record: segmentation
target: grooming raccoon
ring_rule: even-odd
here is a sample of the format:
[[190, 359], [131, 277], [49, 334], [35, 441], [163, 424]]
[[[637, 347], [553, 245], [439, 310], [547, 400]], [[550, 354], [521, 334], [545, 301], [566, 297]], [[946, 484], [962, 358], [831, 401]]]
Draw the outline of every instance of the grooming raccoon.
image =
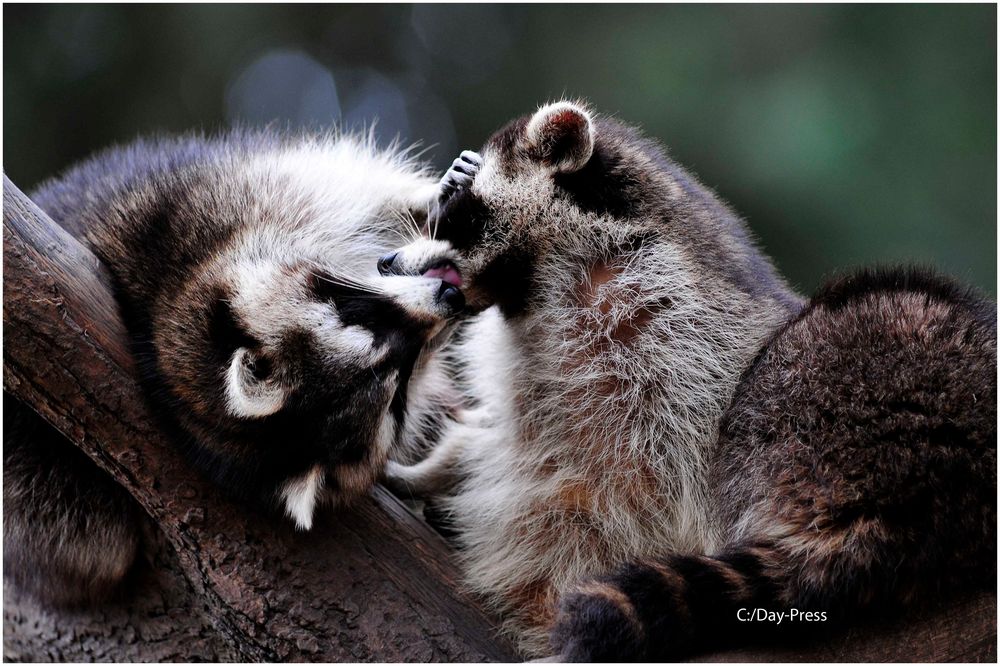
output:
[[414, 466], [389, 465], [390, 482], [419, 493], [443, 493], [470, 585], [496, 604], [526, 654], [554, 651], [575, 660], [674, 659], [739, 636], [738, 608], [828, 611], [834, 623], [846, 617], [839, 609], [913, 600], [978, 575], [995, 581], [996, 307], [936, 277], [904, 271], [859, 275], [828, 287], [806, 304], [790, 290], [755, 246], [742, 221], [635, 129], [593, 116], [579, 104], [560, 102], [512, 123], [489, 139], [481, 156], [465, 152], [452, 167], [453, 192], [429, 224], [430, 235], [384, 258], [384, 271], [405, 276], [444, 268], [460, 275], [471, 312], [498, 305], [472, 321], [459, 353], [477, 408], [449, 429], [428, 459]]
[[[310, 528], [316, 506], [344, 501], [367, 491], [381, 471], [391, 447], [408, 448], [421, 434], [415, 425], [406, 423], [408, 386], [419, 385], [418, 403], [438, 398], [433, 369], [419, 357], [423, 346], [443, 341], [447, 322], [462, 306], [462, 292], [441, 279], [417, 278], [404, 283], [378, 276], [373, 260], [406, 237], [436, 195], [438, 185], [402, 151], [376, 149], [371, 140], [347, 136], [289, 136], [266, 132], [236, 132], [222, 137], [145, 141], [100, 155], [41, 188], [33, 197], [45, 211], [89, 246], [109, 268], [150, 401], [198, 468], [237, 497], [278, 503], [301, 530]], [[99, 533], [65, 527], [75, 514], [73, 505], [57, 511], [53, 498], [16, 490], [31, 482], [30, 463], [15, 468], [21, 476], [5, 477], [5, 570], [32, 571], [44, 596], [45, 580], [53, 579], [49, 553], [31, 551], [34, 541], [17, 538], [34, 530], [66, 553], [62, 560], [82, 563], [77, 571], [57, 573], [85, 580], [117, 578], [88, 565], [92, 544], [119, 554], [110, 570], [124, 572], [136, 548], [108, 548], [109, 531], [130, 532], [96, 500], [91, 523]], [[90, 476], [88, 459], [72, 463]]]

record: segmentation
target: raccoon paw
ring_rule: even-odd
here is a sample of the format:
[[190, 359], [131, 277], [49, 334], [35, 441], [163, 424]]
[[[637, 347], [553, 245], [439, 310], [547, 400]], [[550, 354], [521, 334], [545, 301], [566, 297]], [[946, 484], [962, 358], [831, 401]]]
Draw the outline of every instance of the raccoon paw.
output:
[[410, 499], [416, 498], [416, 494], [412, 490], [414, 470], [413, 472], [414, 465], [405, 465], [392, 460], [388, 460], [382, 474], [380, 480], [382, 484], [394, 494], [399, 497]]
[[439, 442], [423, 460], [411, 465], [402, 465], [392, 460], [388, 461], [383, 473], [383, 483], [399, 497], [418, 498], [446, 493], [458, 482], [462, 474], [459, 464], [462, 451], [469, 441], [478, 441], [482, 430], [453, 422]]
[[595, 580], [584, 583], [563, 595], [550, 636], [550, 645], [563, 661], [579, 662], [640, 661], [644, 659], [643, 638], [643, 628], [632, 603], [622, 591], [608, 582]]
[[495, 423], [496, 419], [492, 411], [484, 407], [476, 407], [478, 408], [463, 409], [459, 410], [453, 417], [456, 422], [468, 426], [478, 428], [487, 428]]
[[445, 201], [461, 189], [470, 187], [483, 162], [479, 154], [468, 150], [462, 152], [459, 157], [454, 160], [451, 166], [440, 181], [439, 202]]
[[456, 472], [446, 461], [442, 461], [432, 454], [429, 458], [412, 465], [404, 465], [391, 460], [387, 461], [380, 481], [394, 494], [398, 497], [406, 499], [421, 499], [443, 493], [453, 485]]

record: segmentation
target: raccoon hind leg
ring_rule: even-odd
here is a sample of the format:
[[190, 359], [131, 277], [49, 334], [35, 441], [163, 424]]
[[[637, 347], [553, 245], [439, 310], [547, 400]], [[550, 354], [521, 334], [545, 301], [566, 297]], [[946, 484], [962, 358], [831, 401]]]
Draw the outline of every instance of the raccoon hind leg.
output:
[[798, 629], [823, 630], [855, 621], [870, 609], [897, 609], [974, 585], [992, 589], [996, 584], [996, 338], [995, 307], [932, 275], [898, 271], [862, 274], [821, 291], [800, 317], [776, 334], [746, 374], [723, 421], [711, 486], [718, 489], [717, 509], [730, 543], [718, 555], [675, 555], [632, 562], [563, 594], [551, 645], [567, 660], [672, 660], [727, 641], [744, 640], [751, 625], [756, 636], [766, 623], [739, 621], [740, 608], [824, 614], [823, 624], [780, 624], [782, 638], [798, 635]]
[[997, 419], [995, 306], [944, 278], [922, 271], [898, 269], [861, 272], [822, 288], [798, 319], [776, 336], [743, 381], [723, 424], [719, 447], [721, 475], [712, 486], [726, 488], [718, 504], [743, 514], [746, 531], [735, 538], [766, 538], [780, 545], [795, 566], [788, 602], [860, 609], [873, 604], [906, 604], [974, 582], [984, 571], [996, 571], [996, 467]]

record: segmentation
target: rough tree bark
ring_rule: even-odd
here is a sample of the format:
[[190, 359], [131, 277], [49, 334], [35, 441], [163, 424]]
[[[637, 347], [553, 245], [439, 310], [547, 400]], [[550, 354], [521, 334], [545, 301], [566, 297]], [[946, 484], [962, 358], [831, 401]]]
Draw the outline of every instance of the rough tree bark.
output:
[[[92, 254], [47, 217], [4, 177], [4, 388], [31, 407], [117, 480], [145, 511], [145, 556], [124, 599], [95, 610], [53, 612], [40, 608], [4, 586], [4, 647], [6, 660], [109, 661], [253, 660], [258, 661], [510, 661], [517, 655], [495, 634], [493, 620], [459, 589], [458, 573], [446, 543], [381, 487], [351, 509], [321, 516], [312, 532], [296, 533], [286, 521], [231, 502], [193, 472], [156, 428], [139, 394], [124, 331], [102, 265]], [[965, 598], [888, 625], [860, 629], [806, 648], [713, 654], [713, 660], [996, 660], [996, 596], [990, 593]]]

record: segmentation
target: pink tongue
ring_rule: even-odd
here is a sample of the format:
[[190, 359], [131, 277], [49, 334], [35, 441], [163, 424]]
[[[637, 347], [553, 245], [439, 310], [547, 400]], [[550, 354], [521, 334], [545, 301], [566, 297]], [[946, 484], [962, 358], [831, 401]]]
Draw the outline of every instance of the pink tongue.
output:
[[461, 277], [457, 269], [451, 265], [448, 264], [430, 269], [423, 274], [424, 277], [441, 279], [443, 281], [456, 287], [461, 287], [462, 283]]

